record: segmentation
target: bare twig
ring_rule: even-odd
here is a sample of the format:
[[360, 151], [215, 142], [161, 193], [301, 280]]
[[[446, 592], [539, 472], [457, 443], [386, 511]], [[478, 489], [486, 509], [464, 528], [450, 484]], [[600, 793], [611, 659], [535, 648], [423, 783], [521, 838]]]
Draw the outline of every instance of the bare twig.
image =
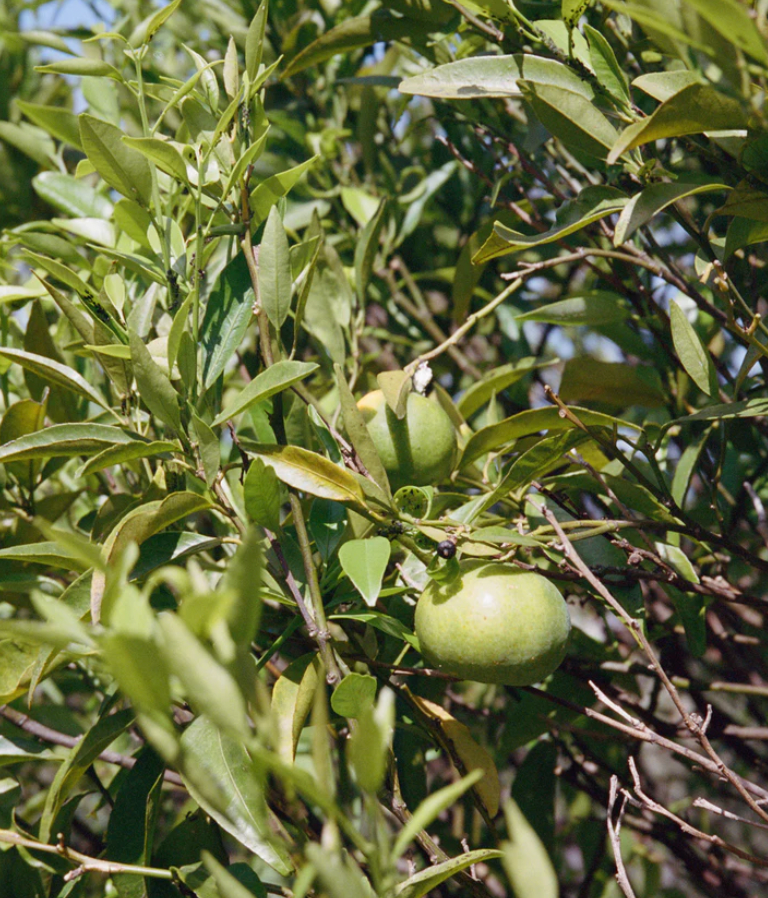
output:
[[628, 800], [626, 795], [622, 795], [622, 803], [614, 820], [614, 810], [618, 797], [618, 779], [616, 775], [612, 775], [610, 779], [610, 786], [607, 812], [607, 825], [610, 843], [612, 847], [616, 865], [616, 880], [626, 898], [636, 898], [635, 894], [630, 883], [622, 857], [620, 841], [621, 822]]
[[[80, 738], [67, 735], [42, 724], [28, 716], [8, 706], [9, 705], [0, 706], [0, 715], [23, 731], [47, 743], [72, 748], [79, 742]], [[136, 758], [109, 751], [103, 751], [98, 756], [99, 760], [128, 769], [132, 768], [136, 762]], [[173, 771], [164, 770], [164, 781], [175, 786], [183, 787], [184, 783], [180, 776]]]

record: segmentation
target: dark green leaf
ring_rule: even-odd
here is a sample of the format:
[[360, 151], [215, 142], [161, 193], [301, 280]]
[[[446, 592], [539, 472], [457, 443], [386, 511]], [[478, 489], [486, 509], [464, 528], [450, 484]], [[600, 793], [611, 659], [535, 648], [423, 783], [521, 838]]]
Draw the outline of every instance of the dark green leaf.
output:
[[252, 319], [255, 296], [244, 256], [240, 254], [228, 264], [219, 277], [209, 298], [200, 332], [200, 340], [203, 350], [203, 381], [205, 389], [210, 388], [231, 360], [241, 343]]

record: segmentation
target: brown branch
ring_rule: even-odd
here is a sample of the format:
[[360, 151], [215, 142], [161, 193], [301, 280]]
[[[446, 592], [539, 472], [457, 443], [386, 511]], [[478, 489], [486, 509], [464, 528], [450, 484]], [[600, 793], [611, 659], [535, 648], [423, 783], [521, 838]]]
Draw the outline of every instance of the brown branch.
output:
[[[8, 706], [9, 705], [0, 706], [0, 715], [18, 728], [44, 742], [65, 747], [72, 748], [81, 741], [81, 737], [73, 737], [41, 724], [30, 717]], [[136, 758], [105, 750], [98, 755], [99, 760], [128, 769], [132, 768], [136, 762]], [[164, 770], [164, 781], [178, 787], [184, 787], [183, 779], [174, 771]]]

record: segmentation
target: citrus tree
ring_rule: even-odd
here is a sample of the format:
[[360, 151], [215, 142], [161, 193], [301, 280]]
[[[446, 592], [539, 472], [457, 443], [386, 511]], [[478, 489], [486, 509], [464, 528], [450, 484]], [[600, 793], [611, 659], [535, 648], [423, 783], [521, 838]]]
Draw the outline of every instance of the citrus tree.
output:
[[4, 0], [2, 14], [0, 327], [0, 896], [159, 898], [506, 896], [754, 896], [766, 879], [768, 666], [764, 635], [768, 567], [765, 276], [768, 230], [768, 140], [763, 105], [768, 58], [764, 4], [699, 0], [534, 3], [505, 0], [293, 0], [111, 4], [109, 20], [77, 28], [24, 20], [31, 6]]

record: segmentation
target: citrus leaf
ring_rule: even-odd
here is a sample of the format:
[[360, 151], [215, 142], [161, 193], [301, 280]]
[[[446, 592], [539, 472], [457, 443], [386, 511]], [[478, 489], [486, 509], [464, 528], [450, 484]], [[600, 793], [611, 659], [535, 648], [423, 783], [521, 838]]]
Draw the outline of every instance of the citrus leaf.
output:
[[363, 707], [372, 708], [375, 701], [377, 686], [376, 678], [367, 674], [360, 674], [352, 672], [345, 677], [332, 693], [330, 701], [333, 711], [340, 716], [355, 719], [359, 717]]
[[322, 678], [320, 659], [316, 653], [308, 653], [292, 661], [284, 670], [274, 685], [271, 702], [271, 711], [275, 721], [277, 730], [277, 752], [283, 760], [292, 763], [294, 759], [298, 742], [308, 714], [312, 706], [316, 689]]
[[209, 298], [200, 332], [200, 339], [203, 349], [203, 382], [206, 389], [210, 388], [231, 361], [244, 337], [253, 316], [253, 305], [255, 297], [245, 257], [240, 253], [222, 271]]
[[711, 395], [711, 385], [714, 375], [713, 364], [709, 354], [695, 330], [678, 304], [673, 301], [670, 305], [670, 321], [672, 337], [676, 353], [683, 367], [694, 382], [707, 396]]
[[91, 163], [107, 184], [129, 199], [135, 200], [145, 207], [150, 203], [152, 187], [151, 169], [145, 157], [122, 142], [123, 131], [113, 125], [83, 113], [79, 118], [82, 145]]
[[0, 447], [0, 462], [5, 463], [12, 461], [40, 458], [67, 457], [95, 454], [114, 444], [134, 443], [135, 437], [116, 427], [98, 424], [57, 424], [18, 438]]
[[181, 771], [186, 785], [195, 801], [227, 832], [283, 876], [288, 876], [294, 870], [288, 851], [274, 838], [266, 817], [263, 779], [242, 742], [222, 732], [206, 717], [200, 715], [185, 731], [181, 740], [184, 754], [191, 758]]
[[259, 249], [258, 281], [259, 291], [259, 300], [266, 312], [270, 322], [276, 329], [280, 328], [290, 312], [292, 293], [292, 281], [288, 240], [280, 215], [275, 207], [271, 207]]
[[296, 446], [279, 446], [263, 444], [248, 444], [248, 451], [273, 468], [278, 478], [288, 486], [312, 495], [337, 501], [358, 504], [363, 504], [363, 491], [351, 473], [331, 462], [322, 455]]
[[0, 347], [0, 356], [17, 363], [53, 385], [59, 386], [85, 397], [103, 408], [110, 408], [102, 396], [92, 387], [90, 383], [75, 370], [48, 357], [18, 349], [7, 347]]
[[493, 859], [501, 857], [503, 853], [496, 849], [477, 849], [428, 867], [411, 876], [397, 887], [396, 894], [397, 898], [420, 898], [430, 892], [447, 879], [470, 866]]
[[[527, 235], [515, 231], [498, 222], [494, 226], [493, 232], [472, 259], [473, 264], [480, 264], [495, 258], [557, 241], [609, 215], [621, 211], [628, 202], [628, 198], [619, 190], [609, 187], [588, 187], [583, 190], [575, 201], [567, 207], [567, 221], [544, 233]], [[563, 210], [561, 209], [558, 218], [560, 220]]]
[[684, 198], [702, 193], [724, 190], [731, 190], [729, 186], [720, 182], [701, 184], [684, 183], [679, 182], [650, 185], [632, 198], [623, 209], [616, 224], [614, 239], [614, 246], [620, 246], [638, 229], [667, 207]]
[[558, 898], [559, 892], [558, 881], [549, 856], [537, 835], [515, 802], [509, 798], [504, 809], [510, 840], [502, 843], [502, 861], [514, 891], [516, 898]]
[[667, 99], [648, 117], [625, 128], [613, 145], [607, 160], [610, 164], [614, 163], [627, 151], [656, 140], [706, 132], [747, 128], [748, 113], [738, 100], [729, 97], [710, 86], [696, 83], [685, 87]]
[[137, 440], [132, 443], [110, 447], [102, 451], [83, 465], [76, 474], [78, 478], [84, 477], [93, 472], [115, 465], [121, 465], [134, 460], [151, 457], [162, 454], [168, 455], [170, 453], [177, 454], [181, 453], [181, 448], [178, 443], [167, 441], [142, 441]]
[[391, 548], [389, 540], [381, 535], [364, 539], [350, 540], [343, 545], [339, 552], [339, 561], [344, 571], [370, 608], [375, 606], [390, 557]]
[[247, 409], [256, 403], [264, 400], [288, 388], [304, 379], [317, 370], [319, 365], [313, 362], [306, 362], [282, 360], [272, 365], [256, 377], [238, 394], [233, 403], [225, 408], [212, 422], [212, 426], [219, 426]]
[[285, 498], [285, 491], [273, 469], [265, 464], [260, 458], [254, 458], [250, 464], [243, 485], [243, 498], [246, 511], [250, 518], [257, 524], [274, 533], [280, 532], [280, 510]]
[[[577, 425], [562, 417], [558, 408], [542, 408], [523, 411], [500, 422], [481, 429], [470, 438], [461, 457], [460, 466], [465, 467], [486, 453], [508, 447], [518, 438], [542, 431], [550, 431], [568, 429]], [[587, 427], [626, 428], [638, 433], [640, 429], [636, 424], [605, 414], [575, 406], [570, 409]]]

